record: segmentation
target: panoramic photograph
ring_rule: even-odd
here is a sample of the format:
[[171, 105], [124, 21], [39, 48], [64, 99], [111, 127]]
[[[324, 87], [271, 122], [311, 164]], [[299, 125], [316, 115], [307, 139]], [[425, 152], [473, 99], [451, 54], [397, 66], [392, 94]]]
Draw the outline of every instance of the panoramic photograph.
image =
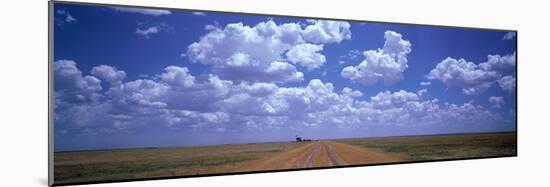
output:
[[183, 177], [302, 169], [501, 157], [517, 156], [517, 66], [516, 57], [517, 43], [515, 31], [376, 22], [185, 10], [63, 3], [55, 2], [51, 10], [52, 58], [50, 71], [52, 75], [53, 119], [51, 138], [53, 142], [53, 177], [55, 185]]

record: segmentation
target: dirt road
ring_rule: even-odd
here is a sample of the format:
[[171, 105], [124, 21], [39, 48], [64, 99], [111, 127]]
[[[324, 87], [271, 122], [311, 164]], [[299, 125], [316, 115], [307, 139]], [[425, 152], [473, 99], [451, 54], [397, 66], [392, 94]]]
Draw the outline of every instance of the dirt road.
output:
[[230, 167], [232, 168], [224, 168], [234, 171], [251, 171], [272, 170], [289, 169], [336, 166], [351, 165], [356, 165], [395, 162], [402, 161], [402, 155], [384, 152], [377, 150], [373, 150], [361, 147], [330, 141], [315, 141], [299, 147], [270, 157], [242, 163]]

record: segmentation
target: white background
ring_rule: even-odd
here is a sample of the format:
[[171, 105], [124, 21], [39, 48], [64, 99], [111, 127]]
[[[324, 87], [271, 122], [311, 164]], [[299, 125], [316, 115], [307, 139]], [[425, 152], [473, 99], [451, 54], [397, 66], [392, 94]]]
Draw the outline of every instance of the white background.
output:
[[[503, 1], [463, 0], [446, 1], [400, 0], [387, 1], [329, 0], [322, 1], [288, 0], [267, 1], [263, 0], [160, 0], [153, 1], [140, 0], [90, 0], [97, 2], [228, 11], [366, 20], [476, 27], [519, 30], [518, 55], [519, 144], [518, 157], [493, 159], [428, 163], [337, 169], [212, 177], [105, 184], [95, 186], [276, 186], [363, 186], [372, 185], [397, 186], [549, 186], [548, 178], [549, 158], [549, 104], [549, 59], [549, 6], [542, 1]], [[0, 12], [0, 143], [0, 186], [47, 186], [47, 13], [47, 0], [25, 1], [10, 0], [3, 1]]]

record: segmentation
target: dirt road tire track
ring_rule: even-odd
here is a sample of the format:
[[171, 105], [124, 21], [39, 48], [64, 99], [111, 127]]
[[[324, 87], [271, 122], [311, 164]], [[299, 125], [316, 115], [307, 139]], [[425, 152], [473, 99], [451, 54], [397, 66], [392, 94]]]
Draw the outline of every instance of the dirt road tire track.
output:
[[282, 152], [274, 156], [266, 157], [255, 160], [222, 167], [217, 171], [222, 172], [264, 171], [267, 170], [280, 170], [304, 168], [330, 167], [333, 166], [358, 165], [381, 163], [397, 162], [402, 161], [403, 156], [398, 154], [384, 152], [382, 151], [361, 147], [330, 141], [314, 141], [308, 143], [302, 142], [303, 145], [288, 151]]
[[321, 144], [317, 143], [316, 142], [315, 149], [311, 151], [308, 155], [307, 159], [306, 159], [302, 168], [309, 168], [314, 166], [314, 162], [313, 162], [315, 158], [319, 155]]
[[346, 163], [334, 152], [329, 144], [324, 144], [325, 147], [330, 160], [330, 166], [337, 166], [346, 165]]

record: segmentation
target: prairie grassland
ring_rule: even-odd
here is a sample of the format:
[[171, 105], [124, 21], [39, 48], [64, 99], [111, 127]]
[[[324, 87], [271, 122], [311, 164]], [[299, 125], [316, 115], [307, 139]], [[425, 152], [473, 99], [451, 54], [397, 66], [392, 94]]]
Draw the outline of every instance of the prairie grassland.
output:
[[[54, 153], [54, 179], [56, 184], [64, 184], [94, 182], [106, 182], [110, 181], [182, 176], [266, 170], [259, 166], [268, 165], [267, 169], [280, 165], [288, 165], [301, 154], [307, 155], [308, 152], [300, 152], [309, 142], [282, 142], [276, 143], [241, 144], [171, 148], [152, 148], [117, 150], [70, 152], [62, 152]], [[337, 142], [365, 148], [369, 156], [363, 156], [347, 149], [334, 149], [342, 153], [342, 158], [354, 158], [364, 160], [355, 164], [363, 164], [377, 155], [399, 155], [399, 162], [469, 158], [508, 156], [513, 156], [517, 154], [516, 132], [506, 133], [465, 134], [371, 138], [346, 139], [332, 140]], [[276, 163], [270, 162], [274, 159]]]
[[223, 169], [231, 165], [245, 161], [257, 159], [295, 148], [304, 144], [293, 142], [283, 142], [281, 143], [270, 143], [227, 145], [192, 147], [170, 148], [152, 148], [98, 151], [70, 152], [64, 152], [54, 153], [54, 176], [56, 184], [79, 183], [85, 182], [108, 181], [130, 179], [156, 178], [161, 177], [184, 176], [227, 172]]
[[345, 139], [337, 140], [337, 142], [369, 148], [379, 149], [386, 152], [399, 153], [406, 156], [405, 161], [415, 161], [438, 160], [466, 158], [492, 157], [503, 156], [513, 156], [517, 155], [517, 145], [516, 132], [507, 132], [503, 133], [491, 133], [469, 134], [441, 135], [414, 136], [392, 137]]

